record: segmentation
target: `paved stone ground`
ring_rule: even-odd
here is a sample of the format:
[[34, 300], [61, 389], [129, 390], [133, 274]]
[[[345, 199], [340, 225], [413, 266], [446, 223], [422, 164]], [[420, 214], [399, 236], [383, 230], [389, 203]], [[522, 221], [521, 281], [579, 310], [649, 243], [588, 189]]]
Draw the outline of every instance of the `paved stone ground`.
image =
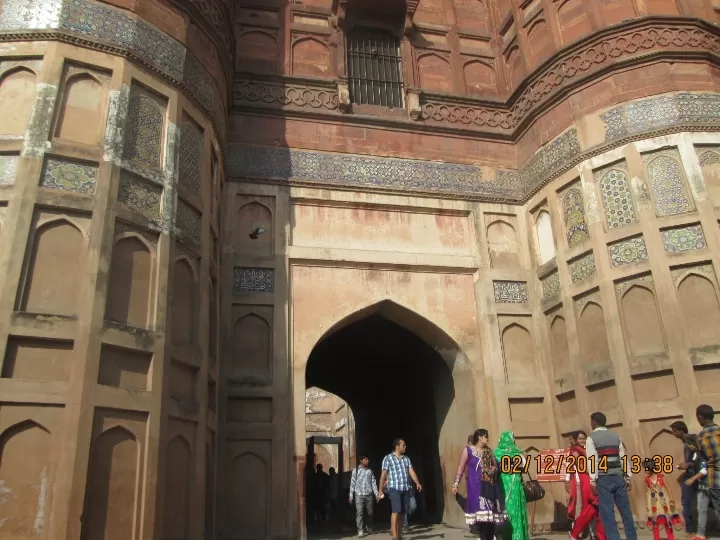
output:
[[[466, 529], [456, 529], [445, 527], [441, 525], [416, 525], [411, 527], [409, 532], [403, 538], [407, 540], [464, 540], [475, 537], [471, 537]], [[343, 533], [316, 533], [308, 535], [308, 540], [348, 540], [357, 538], [357, 532], [349, 530]], [[363, 537], [369, 540], [389, 540], [389, 530], [386, 525], [381, 525], [373, 534]], [[567, 533], [556, 533], [552, 534], [533, 535], [530, 540], [568, 540]], [[638, 538], [644, 540], [652, 538], [652, 532], [641, 529], [638, 533]], [[683, 532], [676, 532], [676, 540], [684, 540], [688, 538]], [[720, 533], [709, 533], [708, 538], [720, 539]], [[661, 534], [661, 538], [665, 540], [664, 530]]]

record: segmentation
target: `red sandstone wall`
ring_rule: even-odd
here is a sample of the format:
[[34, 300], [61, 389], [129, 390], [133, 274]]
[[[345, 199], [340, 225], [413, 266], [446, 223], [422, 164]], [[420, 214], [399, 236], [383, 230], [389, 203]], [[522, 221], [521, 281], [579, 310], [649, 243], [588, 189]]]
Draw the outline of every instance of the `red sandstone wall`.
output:
[[[626, 101], [671, 91], [717, 91], [716, 68], [699, 54], [714, 48], [698, 18], [710, 21], [720, 20], [709, 0], [649, 0], [645, 2], [609, 0], [422, 0], [408, 3], [412, 23], [388, 16], [401, 2], [386, 1], [385, 12], [377, 5], [358, 14], [353, 0], [315, 0], [297, 4], [243, 2], [235, 5], [233, 16], [236, 43], [234, 115], [230, 118], [230, 140], [234, 142], [340, 152], [519, 167], [529, 156], [583, 115]], [[411, 121], [407, 111], [364, 106], [343, 115], [338, 108], [335, 81], [346, 76], [344, 31], [357, 21], [374, 19], [384, 23], [393, 22], [399, 35], [403, 35], [403, 69], [405, 85], [422, 89], [420, 119]], [[657, 14], [676, 19], [648, 20]], [[695, 36], [678, 41], [677, 36]]]

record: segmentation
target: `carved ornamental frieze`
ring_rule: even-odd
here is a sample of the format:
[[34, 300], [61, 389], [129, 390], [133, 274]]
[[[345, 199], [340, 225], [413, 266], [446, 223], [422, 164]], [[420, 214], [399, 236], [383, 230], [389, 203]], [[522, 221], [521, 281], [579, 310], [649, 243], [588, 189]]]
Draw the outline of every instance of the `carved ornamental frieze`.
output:
[[[655, 62], [665, 57], [677, 58], [677, 54], [702, 55], [705, 61], [716, 62], [720, 49], [720, 36], [716, 27], [698, 20], [648, 18], [634, 20], [606, 29], [561, 51], [535, 71], [507, 102], [480, 100], [473, 98], [423, 92], [418, 94], [420, 113], [409, 111], [407, 121], [383, 118], [383, 122], [419, 122], [443, 130], [460, 130], [514, 136], [534, 119], [536, 115], [564, 97], [566, 92], [583, 84], [597, 73], [621, 68], [630, 63]], [[236, 108], [259, 107], [305, 110], [315, 109], [341, 115], [336, 103], [330, 98], [335, 86], [332, 82], [307, 81], [290, 77], [283, 77], [275, 81], [241, 79], [235, 83], [234, 104]], [[357, 121], [372, 122], [366, 118]]]

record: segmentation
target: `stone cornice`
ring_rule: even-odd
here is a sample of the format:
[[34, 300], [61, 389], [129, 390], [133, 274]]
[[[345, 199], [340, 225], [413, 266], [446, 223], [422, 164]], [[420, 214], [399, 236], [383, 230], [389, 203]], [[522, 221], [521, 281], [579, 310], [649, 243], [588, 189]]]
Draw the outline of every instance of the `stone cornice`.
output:
[[182, 90], [197, 107], [211, 119], [221, 142], [224, 146], [227, 122], [227, 114], [216, 82], [195, 57], [180, 43], [139, 17], [105, 4], [83, 0], [5, 0], [0, 9], [0, 41], [60, 41], [124, 57], [147, 68]]
[[713, 64], [720, 64], [720, 30], [713, 25], [697, 19], [662, 17], [648, 17], [630, 21], [602, 30], [558, 52], [530, 75], [506, 102], [481, 100], [463, 97], [423, 92], [420, 101], [421, 111], [418, 121], [394, 117], [345, 114], [338, 107], [336, 84], [331, 81], [290, 77], [260, 77], [249, 74], [236, 74], [233, 93], [233, 111], [238, 112], [251, 112], [303, 117], [323, 117], [341, 116], [345, 122], [420, 131], [442, 132], [495, 139], [517, 140], [540, 115], [574, 90], [595, 78], [632, 65], [639, 65], [666, 59], [675, 61], [701, 59]]

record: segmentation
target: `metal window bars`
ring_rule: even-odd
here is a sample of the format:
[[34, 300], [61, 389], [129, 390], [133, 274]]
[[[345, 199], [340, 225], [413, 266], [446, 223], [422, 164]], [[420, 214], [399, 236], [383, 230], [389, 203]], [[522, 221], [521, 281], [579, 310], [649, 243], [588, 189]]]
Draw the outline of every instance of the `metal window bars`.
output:
[[354, 27], [349, 34], [347, 41], [347, 64], [350, 96], [352, 103], [376, 105], [392, 108], [400, 108], [404, 107], [400, 44], [399, 39], [391, 33], [380, 29], [364, 27]]

